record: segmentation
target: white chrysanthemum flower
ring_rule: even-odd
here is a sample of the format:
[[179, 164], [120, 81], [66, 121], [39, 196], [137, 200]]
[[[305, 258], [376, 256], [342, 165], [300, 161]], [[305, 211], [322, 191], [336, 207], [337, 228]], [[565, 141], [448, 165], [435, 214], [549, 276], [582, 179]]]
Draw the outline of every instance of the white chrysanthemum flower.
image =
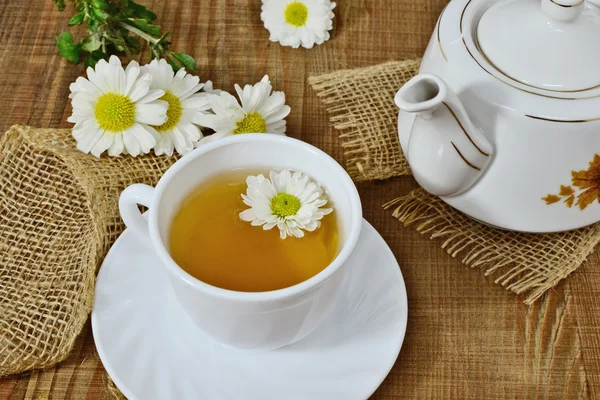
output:
[[265, 27], [269, 32], [271, 41], [278, 42], [282, 45], [297, 48], [301, 45], [306, 48], [311, 48], [316, 44], [322, 44], [330, 38], [329, 32], [333, 26], [332, 20], [334, 16], [333, 10], [337, 4], [328, 0], [263, 0], [261, 18]]
[[281, 240], [291, 236], [299, 238], [304, 237], [304, 231], [312, 232], [320, 227], [322, 218], [334, 210], [330, 208], [322, 208], [328, 201], [323, 189], [306, 175], [300, 172], [292, 172], [288, 170], [284, 170], [278, 173], [274, 171], [270, 171], [270, 179], [265, 178], [262, 174], [257, 176], [249, 176], [246, 181], [248, 186], [246, 194], [242, 194], [243, 202], [251, 208], [240, 213], [240, 218], [245, 221], [251, 222], [253, 226], [262, 226], [264, 230], [269, 230], [276, 226], [279, 228]]
[[167, 119], [168, 102], [157, 100], [164, 95], [164, 91], [150, 88], [153, 77], [149, 74], [143, 74], [137, 61], [131, 61], [124, 71], [117, 56], [111, 56], [109, 62], [101, 59], [94, 68], [88, 67], [87, 72], [88, 79], [80, 77], [70, 85], [73, 112], [68, 121], [75, 124], [71, 132], [77, 143], [77, 148], [85, 153], [91, 153], [98, 158], [106, 149], [111, 157], [126, 153], [135, 156], [148, 153], [155, 145], [159, 135], [150, 125], [162, 125]]
[[254, 85], [246, 85], [243, 89], [236, 83], [235, 88], [241, 101], [241, 105], [232, 94], [223, 91], [216, 95], [207, 95], [213, 114], [203, 115], [198, 118], [200, 125], [213, 129], [215, 133], [202, 139], [198, 144], [203, 144], [219, 138], [236, 134], [253, 133], [268, 133], [285, 135], [286, 123], [284, 119], [290, 112], [290, 107], [285, 104], [285, 93], [276, 91], [272, 93], [272, 87], [267, 74], [260, 82]]
[[197, 77], [186, 73], [185, 69], [181, 69], [175, 74], [172, 67], [164, 59], [160, 60], [154, 60], [148, 65], [141, 67], [142, 72], [149, 73], [152, 77], [151, 88], [164, 91], [164, 95], [159, 99], [166, 101], [169, 106], [167, 112], [167, 121], [160, 125], [154, 127], [159, 134], [154, 150], [156, 155], [163, 155], [172, 156], [174, 149], [181, 155], [188, 153], [203, 136], [199, 127], [198, 117], [206, 113], [210, 108], [206, 96], [197, 92], [205, 86]]

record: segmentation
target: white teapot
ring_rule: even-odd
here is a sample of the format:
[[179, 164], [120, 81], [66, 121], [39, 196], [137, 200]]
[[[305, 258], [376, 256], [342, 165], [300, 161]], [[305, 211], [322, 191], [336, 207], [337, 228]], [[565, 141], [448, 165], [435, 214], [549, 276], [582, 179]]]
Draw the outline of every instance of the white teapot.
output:
[[549, 232], [573, 229], [600, 221], [600, 7], [600, 0], [452, 0], [442, 12], [423, 58], [419, 74], [404, 85], [395, 96], [395, 102], [400, 109], [398, 126], [401, 146], [416, 179], [422, 187], [457, 209], [485, 223], [505, 229], [530, 232]]

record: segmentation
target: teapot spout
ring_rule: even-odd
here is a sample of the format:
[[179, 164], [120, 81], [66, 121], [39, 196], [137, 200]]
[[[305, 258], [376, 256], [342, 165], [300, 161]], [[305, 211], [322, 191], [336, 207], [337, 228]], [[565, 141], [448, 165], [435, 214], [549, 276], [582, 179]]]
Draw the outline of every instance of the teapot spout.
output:
[[448, 88], [444, 81], [436, 75], [428, 74], [419, 74], [410, 80], [396, 93], [395, 100], [396, 105], [402, 110], [411, 113], [416, 113], [425, 119], [430, 119], [433, 113], [447, 98], [447, 92]]
[[416, 180], [427, 191], [438, 196], [452, 196], [457, 195], [471, 188], [489, 165], [493, 154], [493, 147], [480, 130], [474, 126], [461, 102], [440, 77], [430, 74], [419, 74], [406, 83], [396, 94], [395, 103], [404, 112], [417, 114], [410, 133], [406, 157]]

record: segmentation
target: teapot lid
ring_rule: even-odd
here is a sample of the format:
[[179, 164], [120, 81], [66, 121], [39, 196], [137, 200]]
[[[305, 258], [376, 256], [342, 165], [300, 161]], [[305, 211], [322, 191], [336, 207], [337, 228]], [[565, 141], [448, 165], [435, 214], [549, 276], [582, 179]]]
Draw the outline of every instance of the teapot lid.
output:
[[588, 1], [580, 0], [501, 0], [486, 11], [481, 18], [477, 28], [476, 41], [480, 52], [498, 72], [513, 80], [535, 88], [559, 92], [578, 92], [600, 87], [600, 9]]

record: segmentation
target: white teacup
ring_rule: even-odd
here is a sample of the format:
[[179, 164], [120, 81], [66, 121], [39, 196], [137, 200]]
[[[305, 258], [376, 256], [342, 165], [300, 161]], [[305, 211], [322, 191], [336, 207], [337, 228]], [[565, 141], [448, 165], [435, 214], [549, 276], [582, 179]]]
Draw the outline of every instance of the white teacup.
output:
[[[217, 341], [230, 346], [245, 349], [274, 349], [298, 341], [313, 331], [330, 312], [341, 284], [344, 265], [356, 246], [362, 225], [362, 211], [360, 199], [354, 184], [342, 167], [328, 155], [315, 147], [295, 139], [270, 134], [244, 134], [222, 139], [196, 149], [179, 160], [167, 171], [154, 188], [141, 184], [130, 185], [121, 195], [119, 202], [120, 213], [128, 228], [149, 241], [168, 271], [171, 283], [179, 303], [196, 325]], [[170, 226], [181, 202], [202, 182], [219, 173], [237, 168], [253, 168], [258, 167], [302, 171], [324, 186], [337, 213], [341, 247], [338, 255], [329, 266], [313, 277], [296, 285], [279, 290], [264, 292], [238, 292], [215, 287], [194, 278], [177, 265], [170, 255], [168, 246]], [[148, 220], [144, 218], [138, 208], [138, 203], [149, 207]]]

